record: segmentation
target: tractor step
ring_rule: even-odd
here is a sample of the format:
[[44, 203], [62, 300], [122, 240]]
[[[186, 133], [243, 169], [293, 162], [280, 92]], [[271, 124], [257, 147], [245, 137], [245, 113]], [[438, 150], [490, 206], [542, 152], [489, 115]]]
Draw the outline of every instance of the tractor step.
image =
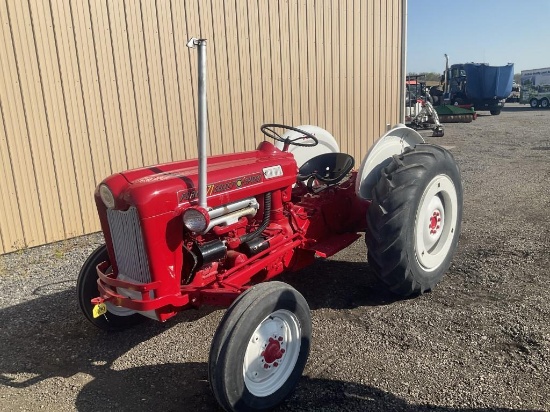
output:
[[362, 235], [355, 233], [344, 233], [346, 234], [334, 235], [329, 238], [303, 249], [314, 251], [318, 257], [326, 258], [331, 256], [355, 242]]

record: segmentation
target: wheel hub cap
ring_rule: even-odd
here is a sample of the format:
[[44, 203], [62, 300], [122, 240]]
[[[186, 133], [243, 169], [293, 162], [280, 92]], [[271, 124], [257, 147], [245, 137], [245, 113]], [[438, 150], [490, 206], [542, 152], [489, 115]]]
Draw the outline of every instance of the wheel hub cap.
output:
[[274, 338], [270, 337], [269, 342], [265, 350], [261, 354], [263, 358], [264, 364], [264, 368], [268, 368], [270, 363], [277, 368], [278, 364], [274, 361], [281, 359], [286, 350], [280, 346], [283, 342], [283, 337], [279, 336]]
[[447, 175], [438, 175], [427, 185], [420, 202], [416, 218], [415, 229], [415, 246], [416, 258], [425, 271], [433, 271], [444, 261], [450, 249], [455, 233], [455, 227], [457, 223], [457, 194], [454, 185]]
[[440, 197], [436, 195], [430, 200], [426, 212], [432, 211], [427, 216], [425, 225], [427, 225], [427, 229], [424, 233], [423, 239], [425, 248], [430, 251], [440, 238], [443, 232], [444, 226], [444, 207]]
[[300, 351], [301, 341], [299, 322], [295, 314], [286, 310], [278, 310], [262, 321], [252, 335], [248, 343], [243, 362], [243, 372], [245, 384], [248, 390], [256, 396], [267, 396], [278, 390], [287, 380], [295, 366]]
[[430, 218], [430, 226], [429, 224], [430, 232], [431, 234], [435, 234], [439, 228], [438, 222], [442, 219], [439, 218], [439, 212], [435, 210]]

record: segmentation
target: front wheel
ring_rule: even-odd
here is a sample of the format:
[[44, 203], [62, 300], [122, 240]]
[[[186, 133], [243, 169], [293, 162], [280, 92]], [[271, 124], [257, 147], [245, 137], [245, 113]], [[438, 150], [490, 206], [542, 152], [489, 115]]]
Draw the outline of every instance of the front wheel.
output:
[[394, 156], [390, 164], [382, 170], [380, 179], [373, 190], [372, 201], [367, 214], [368, 230], [365, 237], [368, 250], [368, 260], [378, 277], [395, 293], [402, 296], [409, 296], [430, 290], [437, 284], [448, 269], [457, 246], [461, 226], [463, 195], [459, 170], [450, 152], [438, 146], [426, 144], [419, 144], [414, 148], [406, 148], [402, 154]]
[[494, 110], [490, 110], [491, 115], [500, 115], [501, 111], [500, 109], [492, 109]]
[[292, 393], [302, 374], [309, 354], [311, 335], [311, 320], [309, 308], [303, 296], [293, 288], [281, 282], [270, 282], [259, 284], [245, 292], [233, 303], [224, 316], [213, 338], [209, 356], [209, 379], [211, 388], [219, 404], [227, 411], [266, 411], [272, 409], [281, 403]]
[[95, 250], [88, 258], [82, 267], [78, 276], [77, 283], [77, 295], [80, 308], [87, 319], [95, 326], [103, 330], [111, 331], [124, 329], [135, 325], [145, 320], [143, 316], [125, 308], [118, 307], [110, 303], [106, 303], [107, 309], [106, 313], [97, 317], [92, 316], [93, 307], [91, 300], [99, 295], [97, 282], [98, 278], [96, 267], [101, 263], [109, 260], [106, 245], [102, 245]]

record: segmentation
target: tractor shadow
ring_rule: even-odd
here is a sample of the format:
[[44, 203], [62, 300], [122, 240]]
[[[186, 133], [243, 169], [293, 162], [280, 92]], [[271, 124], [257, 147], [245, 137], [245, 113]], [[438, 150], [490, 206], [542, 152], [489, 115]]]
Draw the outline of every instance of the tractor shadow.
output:
[[[31, 388], [50, 378], [71, 379], [71, 384], [78, 388], [77, 410], [90, 411], [100, 409], [115, 410], [219, 410], [208, 386], [206, 363], [178, 363], [156, 364], [154, 357], [149, 360], [151, 365], [118, 370], [117, 361], [132, 350], [139, 352], [139, 346], [158, 337], [173, 327], [181, 327], [183, 323], [196, 321], [210, 315], [220, 308], [206, 307], [184, 311], [166, 323], [147, 321], [139, 326], [124, 331], [107, 333], [96, 328], [84, 318], [77, 303], [74, 279], [42, 285], [34, 290], [27, 301], [0, 309], [2, 328], [0, 332], [0, 344], [3, 349], [0, 359], [0, 386], [17, 389]], [[319, 259], [311, 266], [298, 272], [285, 274], [277, 279], [288, 282], [304, 295], [312, 309], [323, 308], [341, 309], [390, 304], [397, 299], [376, 280], [367, 263], [340, 261], [337, 256], [334, 260]]]
[[[276, 411], [291, 411], [295, 410], [306, 411], [382, 411], [451, 412], [496, 412], [521, 411], [518, 409], [496, 408], [455, 408], [425, 404], [415, 405], [391, 393], [373, 386], [350, 382], [305, 377], [301, 379], [297, 389], [293, 396]], [[305, 405], [294, 409], [292, 405]]]
[[[53, 378], [68, 379], [59, 383], [63, 387], [74, 385], [76, 398], [75, 410], [87, 412], [100, 410], [125, 411], [220, 411], [210, 390], [207, 378], [208, 367], [206, 362], [171, 362], [159, 364], [149, 351], [141, 354], [139, 346], [150, 340], [163, 339], [162, 334], [182, 323], [194, 321], [207, 316], [217, 309], [207, 307], [181, 313], [173, 321], [162, 324], [154, 321], [146, 322], [138, 327], [117, 333], [104, 333], [88, 323], [81, 314], [75, 296], [74, 281], [63, 281], [42, 286], [33, 291], [32, 299], [0, 310], [1, 328], [0, 386], [17, 389], [31, 388], [45, 380]], [[287, 281], [303, 293], [312, 309], [323, 308], [345, 309], [360, 306], [388, 305], [397, 300], [377, 280], [367, 263], [337, 260], [338, 256], [333, 260], [318, 260], [311, 266], [297, 273], [284, 274], [279, 280]], [[330, 410], [367, 411], [404, 410], [451, 412], [456, 411], [484, 412], [490, 409], [458, 409], [426, 405], [411, 405], [405, 400], [375, 387], [351, 382], [337, 381], [303, 376], [295, 393], [278, 411], [307, 411]], [[141, 365], [121, 369], [117, 361], [133, 349], [140, 355], [134, 362]], [[504, 412], [508, 409], [491, 409]]]
[[542, 111], [546, 112], [550, 111], [548, 108], [536, 107], [538, 108], [532, 108], [527, 104], [528, 105], [514, 106], [504, 106], [501, 111], [504, 112], [525, 112]]
[[[207, 378], [207, 364], [198, 362], [146, 366], [118, 371], [111, 370], [97, 377], [82, 388], [77, 397], [76, 410], [83, 412], [97, 411], [100, 404], [102, 410], [125, 411], [151, 411], [155, 410], [174, 411], [204, 411], [221, 412], [210, 390]], [[303, 376], [296, 390], [287, 401], [277, 408], [274, 412], [307, 411], [374, 411], [465, 412], [507, 412], [515, 409], [495, 408], [452, 408], [433, 405], [414, 405], [395, 395], [373, 386], [341, 381], [315, 378]]]
[[196, 362], [187, 363], [172, 363], [143, 366], [122, 370], [109, 370], [97, 376], [83, 387], [77, 395], [75, 406], [77, 411], [88, 412], [94, 412], [100, 409], [116, 411], [221, 411], [210, 390], [207, 375], [208, 368], [206, 363]]
[[300, 291], [306, 299], [311, 309], [327, 308], [332, 309], [351, 309], [363, 306], [377, 306], [388, 305], [405, 299], [390, 292], [388, 288], [377, 278], [368, 263], [355, 262], [327, 259], [317, 259], [313, 265], [294, 273], [286, 273], [278, 279], [288, 283]]
[[0, 345], [2, 352], [0, 359], [0, 385], [15, 388], [27, 388], [50, 378], [68, 378], [80, 373], [98, 377], [109, 375], [111, 366], [125, 353], [180, 323], [194, 320], [206, 316], [216, 309], [210, 308], [188, 311], [175, 317], [177, 322], [158, 323], [149, 319], [138, 327], [118, 332], [104, 332], [89, 323], [82, 314], [76, 300], [76, 292], [74, 287], [66, 288], [75, 282], [64, 281], [36, 289], [33, 294], [38, 297], [20, 304], [1, 309], [2, 327], [0, 331]]
[[[26, 388], [47, 379], [57, 377], [66, 378], [82, 373], [97, 377], [103, 376], [120, 357], [137, 346], [182, 323], [196, 321], [221, 309], [207, 306], [184, 311], [165, 323], [149, 320], [138, 326], [125, 331], [107, 333], [96, 328], [84, 318], [77, 303], [74, 281], [61, 281], [44, 285], [34, 290], [31, 299], [19, 304], [0, 309], [2, 328], [0, 332], [0, 343], [3, 352], [0, 358], [0, 385], [16, 388]], [[319, 259], [311, 266], [298, 272], [285, 274], [276, 279], [290, 283], [302, 293], [312, 309], [323, 308], [344, 309], [362, 306], [373, 306], [390, 304], [398, 299], [378, 282], [366, 263]]]

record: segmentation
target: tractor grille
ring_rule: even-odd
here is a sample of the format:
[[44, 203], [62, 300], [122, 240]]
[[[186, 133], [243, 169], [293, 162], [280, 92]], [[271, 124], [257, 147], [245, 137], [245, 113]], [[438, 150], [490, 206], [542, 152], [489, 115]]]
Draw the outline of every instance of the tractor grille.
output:
[[107, 214], [119, 275], [124, 275], [125, 277], [141, 283], [147, 283], [151, 282], [148, 260], [144, 245], [138, 212], [135, 207], [131, 207], [126, 211], [121, 211], [108, 209]]

